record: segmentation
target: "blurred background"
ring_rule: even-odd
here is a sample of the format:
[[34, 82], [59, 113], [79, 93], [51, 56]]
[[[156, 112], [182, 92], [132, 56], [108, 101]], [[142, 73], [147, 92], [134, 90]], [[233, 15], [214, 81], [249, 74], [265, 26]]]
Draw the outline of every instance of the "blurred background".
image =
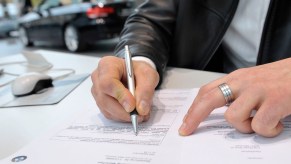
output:
[[112, 53], [116, 44], [118, 41], [119, 34], [127, 17], [132, 13], [137, 6], [141, 4], [144, 0], [0, 0], [0, 57], [8, 56], [21, 53], [23, 50], [30, 51], [41, 49], [64, 52], [77, 53], [77, 54], [101, 57]]

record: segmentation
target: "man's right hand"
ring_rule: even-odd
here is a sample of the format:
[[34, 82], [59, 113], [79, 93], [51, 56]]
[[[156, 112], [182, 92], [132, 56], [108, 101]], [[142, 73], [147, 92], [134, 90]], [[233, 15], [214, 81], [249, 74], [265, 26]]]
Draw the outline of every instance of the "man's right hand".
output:
[[149, 119], [152, 102], [152, 100], [156, 86], [158, 85], [159, 80], [159, 76], [156, 70], [147, 63], [143, 61], [133, 61], [136, 88], [135, 91], [135, 96], [134, 98], [126, 87], [127, 85], [127, 79], [125, 67], [125, 63], [124, 59], [116, 57], [111, 56], [107, 56], [102, 58], [99, 63], [97, 69], [92, 73], [91, 77], [93, 84], [91, 91], [94, 98], [100, 110], [106, 118], [117, 121], [126, 122], [130, 122], [130, 117], [129, 112], [134, 111], [135, 107], [139, 114], [138, 122], [145, 121]]

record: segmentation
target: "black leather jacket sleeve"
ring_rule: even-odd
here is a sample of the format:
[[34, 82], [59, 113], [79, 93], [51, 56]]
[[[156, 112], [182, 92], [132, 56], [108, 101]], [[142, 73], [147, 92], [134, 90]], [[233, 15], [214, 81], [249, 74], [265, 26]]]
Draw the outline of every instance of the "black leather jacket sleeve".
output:
[[[120, 42], [119, 42], [114, 53], [123, 58], [124, 45], [128, 44], [134, 56], [143, 56], [152, 60], [155, 64], [161, 80], [167, 64], [169, 66], [203, 70], [210, 70], [214, 71], [223, 66], [223, 59], [225, 54], [221, 45], [224, 35], [230, 24], [238, 6], [239, 0], [147, 0], [128, 18], [121, 34]], [[291, 57], [291, 48], [290, 44], [291, 32], [291, 0], [271, 0], [262, 35], [259, 53], [258, 54], [257, 65], [272, 62]], [[211, 70], [209, 66], [213, 66]]]
[[131, 51], [133, 56], [143, 56], [151, 59], [155, 64], [161, 80], [164, 69], [165, 70], [172, 40], [172, 34], [175, 22], [176, 14], [176, 8], [174, 0], [148, 0], [147, 2], [138, 7], [134, 13], [128, 18], [122, 31], [120, 37], [120, 41], [116, 47], [115, 54], [120, 57], [123, 57], [124, 51], [124, 46], [129, 45]]

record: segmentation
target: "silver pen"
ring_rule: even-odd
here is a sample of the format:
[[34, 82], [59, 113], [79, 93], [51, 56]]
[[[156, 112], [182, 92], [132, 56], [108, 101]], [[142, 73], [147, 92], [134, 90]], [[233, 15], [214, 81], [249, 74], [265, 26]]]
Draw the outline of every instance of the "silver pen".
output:
[[[135, 81], [134, 77], [133, 66], [132, 62], [131, 53], [129, 49], [128, 45], [125, 45], [125, 63], [126, 67], [127, 77], [128, 88], [132, 95], [135, 96]], [[131, 121], [133, 126], [133, 129], [136, 136], [138, 133], [137, 128], [138, 130], [138, 113], [135, 108], [132, 112], [130, 112]]]

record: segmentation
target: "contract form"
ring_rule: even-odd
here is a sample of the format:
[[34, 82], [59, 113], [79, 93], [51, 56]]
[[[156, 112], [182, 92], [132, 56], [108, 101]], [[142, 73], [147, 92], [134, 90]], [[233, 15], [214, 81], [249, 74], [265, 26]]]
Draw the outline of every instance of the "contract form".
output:
[[13, 159], [24, 156], [27, 158], [21, 163], [40, 163], [44, 164], [59, 163], [68, 163], [72, 164], [83, 163], [89, 164], [126, 163], [152, 163], [157, 155], [160, 148], [164, 146], [168, 147], [167, 151], [171, 154], [176, 151], [175, 140], [171, 141], [170, 145], [164, 140], [168, 140], [173, 136], [178, 137], [177, 128], [173, 128], [176, 121], [180, 122], [179, 113], [188, 108], [193, 98], [192, 93], [186, 90], [179, 90], [175, 91], [167, 90], [155, 92], [150, 120], [139, 125], [139, 135], [135, 137], [131, 123], [122, 123], [109, 120], [104, 117], [97, 108], [94, 102], [88, 102], [88, 107], [84, 107], [84, 109], [81, 113], [77, 113], [75, 117], [66, 121], [61, 125], [57, 127], [29, 145], [7, 159], [11, 164]]
[[250, 164], [267, 163], [284, 163], [291, 160], [289, 152], [291, 145], [291, 118], [282, 119], [285, 128], [283, 133], [274, 138], [267, 138], [261, 137], [255, 134], [243, 134], [238, 132], [230, 125], [225, 120], [223, 116], [226, 107], [224, 107], [214, 110], [206, 120], [200, 125], [195, 134], [187, 137], [179, 136], [178, 129], [182, 122], [184, 116], [191, 104], [198, 91], [198, 88], [187, 90], [162, 90], [156, 91], [154, 98], [150, 120], [139, 125], [139, 136], [133, 135], [132, 124], [116, 122], [107, 119], [97, 110], [94, 102], [88, 102], [89, 105], [80, 113], [76, 113], [76, 115], [50, 131], [14, 154], [3, 160], [4, 163], [13, 163], [20, 160], [20, 164], [33, 164], [37, 163], [48, 164], [54, 163], [87, 164], [146, 164], [151, 163], [158, 164], [165, 163], [169, 164], [190, 163], [246, 163]]

